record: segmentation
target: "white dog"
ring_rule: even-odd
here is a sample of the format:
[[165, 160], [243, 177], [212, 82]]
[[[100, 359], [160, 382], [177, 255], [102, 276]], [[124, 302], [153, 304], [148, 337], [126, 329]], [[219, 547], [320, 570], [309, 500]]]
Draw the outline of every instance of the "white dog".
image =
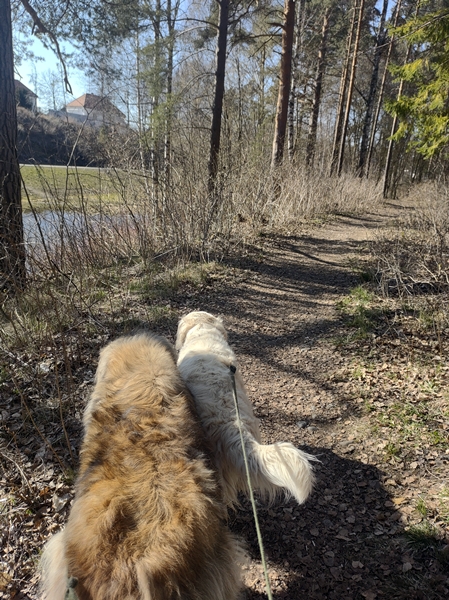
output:
[[272, 499], [282, 487], [300, 503], [306, 500], [312, 489], [314, 478], [310, 462], [314, 457], [294, 447], [291, 443], [281, 442], [264, 446], [260, 442], [259, 423], [253, 412], [239, 371], [235, 354], [227, 343], [227, 334], [221, 320], [206, 312], [198, 311], [189, 314], [180, 320], [177, 333], [176, 348], [179, 352], [178, 365], [181, 375], [193, 396], [200, 419], [211, 444], [216, 467], [220, 475], [225, 501], [229, 504], [236, 503], [238, 491], [248, 492], [248, 487], [234, 398], [230, 364], [237, 368], [235, 378], [239, 409], [252, 486]]

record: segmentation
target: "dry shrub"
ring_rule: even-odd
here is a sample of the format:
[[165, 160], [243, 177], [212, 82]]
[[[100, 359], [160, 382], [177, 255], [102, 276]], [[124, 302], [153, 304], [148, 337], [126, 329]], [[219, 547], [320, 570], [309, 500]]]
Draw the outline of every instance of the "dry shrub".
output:
[[398, 297], [403, 306], [417, 317], [419, 327], [432, 331], [437, 336], [440, 346], [443, 333], [447, 335], [449, 324], [449, 217], [448, 190], [440, 185], [431, 183], [414, 187], [408, 198], [413, 209], [407, 210], [406, 216], [374, 241], [371, 245], [371, 251], [375, 264], [376, 278], [382, 295]]
[[227, 252], [231, 246], [250, 240], [262, 229], [294, 228], [296, 223], [333, 213], [353, 213], [365, 210], [379, 199], [379, 191], [372, 182], [348, 176], [333, 178], [321, 172], [304, 169], [287, 162], [275, 172], [271, 171], [269, 163], [260, 158], [222, 170], [213, 193], [208, 192], [207, 170], [198, 167], [198, 157], [187, 153], [172, 166], [169, 173], [160, 173], [157, 179], [147, 170], [121, 169], [99, 172], [99, 178], [107, 178], [107, 193], [101, 190], [105, 183], [98, 182], [97, 198], [92, 198], [92, 190], [86, 190], [82, 180], [72, 176], [70, 192], [43, 181], [47, 209], [44, 213], [28, 215], [28, 246], [29, 267], [33, 274], [46, 271], [77, 272], [89, 267], [98, 269], [118, 262], [141, 260], [148, 264], [156, 257], [163, 256], [172, 260], [208, 259]]
[[448, 189], [440, 185], [431, 183], [414, 187], [409, 196], [410, 203], [416, 208], [412, 211], [407, 211], [407, 216], [376, 240], [370, 247], [375, 258], [377, 275], [382, 291], [385, 295], [394, 294], [405, 296], [432, 293], [441, 293], [447, 291], [449, 286], [449, 216]]
[[262, 227], [275, 230], [286, 227], [294, 228], [295, 224], [334, 213], [361, 213], [376, 204], [381, 199], [381, 190], [371, 181], [346, 175], [339, 178], [331, 177], [326, 173], [301, 167], [287, 162], [273, 173], [270, 169], [269, 163], [260, 163], [256, 165], [245, 165], [227, 176], [223, 192], [227, 195], [227, 212], [231, 211], [238, 222], [250, 224], [255, 234]]
[[198, 156], [187, 154], [172, 167], [169, 178], [165, 176], [156, 181], [147, 171], [129, 169], [98, 172], [98, 176], [108, 178], [107, 187], [100, 180], [95, 198], [81, 177], [70, 177], [71, 189], [60, 189], [55, 183], [42, 186], [46, 195], [44, 212], [33, 212], [27, 215], [27, 264], [30, 284], [26, 293], [2, 304], [4, 312], [11, 319], [0, 340], [9, 347], [15, 338], [20, 344], [48, 345], [53, 335], [86, 320], [98, 330], [96, 311], [109, 309], [120, 315], [117, 296], [125, 306], [127, 289], [136, 278], [194, 260], [219, 259], [231, 249], [253, 241], [261, 230], [274, 232], [287, 227], [292, 231], [299, 223], [334, 212], [359, 212], [376, 203], [379, 192], [374, 185], [362, 179], [347, 177], [331, 178], [322, 173], [305, 170], [287, 163], [274, 173], [260, 160], [222, 170], [214, 193], [208, 193], [206, 169], [197, 169]]

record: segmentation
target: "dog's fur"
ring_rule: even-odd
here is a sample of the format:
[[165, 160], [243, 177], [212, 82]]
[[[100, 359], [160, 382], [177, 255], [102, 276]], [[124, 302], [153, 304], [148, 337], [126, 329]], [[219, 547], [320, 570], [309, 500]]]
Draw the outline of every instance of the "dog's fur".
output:
[[65, 529], [54, 536], [47, 545], [42, 560], [42, 590], [47, 600], [63, 600], [69, 576], [79, 578], [75, 591], [80, 600], [236, 600], [241, 592], [240, 576], [241, 546], [225, 526], [226, 510], [215, 474], [208, 465], [203, 452], [204, 437], [196, 416], [192, 400], [177, 371], [172, 350], [167, 341], [145, 333], [121, 338], [105, 347], [101, 352], [94, 390], [85, 412], [85, 435], [81, 452], [81, 462], [74, 503]]
[[221, 478], [225, 501], [229, 504], [235, 503], [239, 491], [248, 492], [248, 488], [234, 399], [230, 368], [233, 364], [237, 369], [235, 377], [239, 409], [243, 430], [245, 449], [248, 457], [252, 486], [272, 499], [281, 488], [295, 497], [299, 504], [304, 502], [311, 491], [314, 479], [310, 462], [314, 457], [294, 447], [291, 443], [281, 442], [270, 445], [261, 445], [259, 425], [247, 396], [234, 353], [227, 342], [227, 334], [221, 319], [201, 310], [189, 314], [181, 319], [178, 326], [176, 347], [179, 352], [178, 365], [181, 375], [194, 398], [198, 414], [212, 447], [212, 452]]

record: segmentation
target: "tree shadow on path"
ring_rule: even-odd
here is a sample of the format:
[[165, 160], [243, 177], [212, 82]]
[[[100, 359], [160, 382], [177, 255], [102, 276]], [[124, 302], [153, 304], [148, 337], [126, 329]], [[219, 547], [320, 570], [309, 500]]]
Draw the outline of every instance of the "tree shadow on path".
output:
[[[317, 480], [314, 492], [305, 505], [299, 506], [293, 501], [280, 500], [270, 507], [260, 501], [258, 512], [273, 592], [273, 598], [277, 600], [356, 600], [382, 598], [398, 600], [441, 600], [446, 597], [444, 567], [438, 560], [437, 550], [415, 551], [407, 545], [397, 499], [390, 496], [383, 485], [386, 475], [376, 467], [354, 460], [340, 457], [328, 449], [316, 447], [306, 449], [322, 461], [316, 468]], [[259, 561], [260, 556], [250, 502], [243, 500], [242, 507], [231, 513], [231, 528], [246, 539], [252, 559]], [[265, 599], [263, 574], [260, 566], [256, 572], [250, 572], [248, 578], [251, 588], [247, 597], [252, 600]]]

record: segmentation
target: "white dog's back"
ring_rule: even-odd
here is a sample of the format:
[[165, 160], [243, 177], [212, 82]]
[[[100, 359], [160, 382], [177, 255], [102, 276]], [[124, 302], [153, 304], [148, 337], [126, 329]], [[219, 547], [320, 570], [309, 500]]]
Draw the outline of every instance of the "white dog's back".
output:
[[[211, 444], [216, 466], [221, 476], [225, 500], [230, 504], [235, 502], [239, 491], [249, 491], [243, 458], [230, 369], [230, 365], [237, 367], [236, 356], [228, 344], [226, 332], [221, 320], [203, 311], [189, 313], [179, 322], [176, 346], [179, 351], [178, 366], [182, 377], [193, 395], [200, 419]], [[260, 444], [259, 424], [254, 414], [238, 369], [235, 380], [246, 453], [248, 458], [252, 486], [272, 499], [281, 488], [295, 497], [299, 503], [304, 502], [312, 490], [314, 478], [310, 462], [314, 457], [285, 442], [268, 445]]]

